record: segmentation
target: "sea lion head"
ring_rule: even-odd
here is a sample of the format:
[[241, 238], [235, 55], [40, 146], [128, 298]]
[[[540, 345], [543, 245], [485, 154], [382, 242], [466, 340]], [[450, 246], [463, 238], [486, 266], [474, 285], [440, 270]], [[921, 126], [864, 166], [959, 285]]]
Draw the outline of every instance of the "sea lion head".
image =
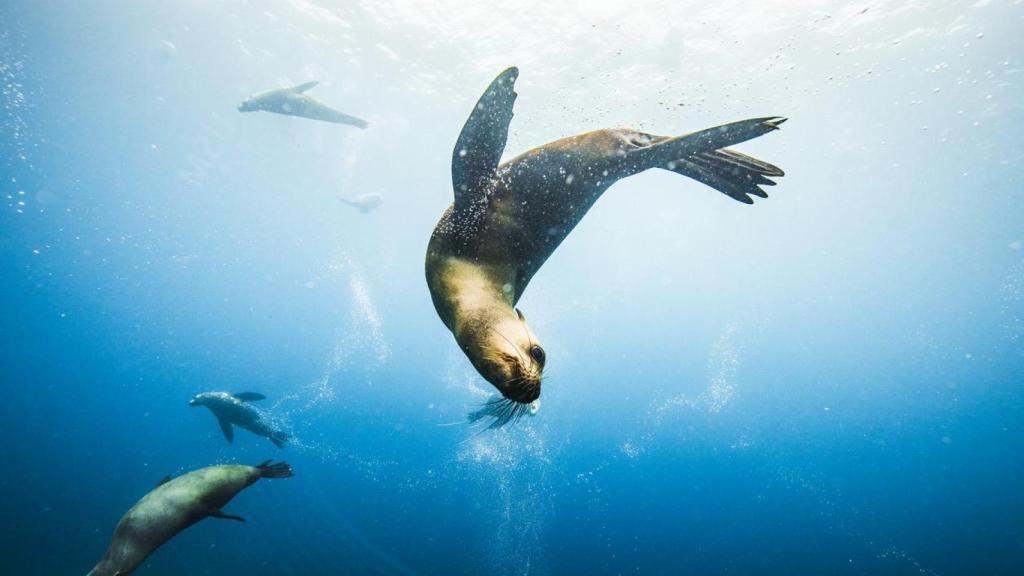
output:
[[463, 345], [479, 373], [507, 399], [520, 404], [528, 404], [536, 400], [540, 394], [546, 355], [536, 336], [528, 326], [522, 313], [516, 308], [515, 314], [491, 319], [472, 341]]
[[257, 110], [256, 99], [253, 95], [242, 102], [237, 108], [239, 112], [249, 112]]
[[209, 405], [215, 397], [214, 393], [205, 392], [195, 395], [189, 402], [189, 406], [193, 407], [200, 406]]

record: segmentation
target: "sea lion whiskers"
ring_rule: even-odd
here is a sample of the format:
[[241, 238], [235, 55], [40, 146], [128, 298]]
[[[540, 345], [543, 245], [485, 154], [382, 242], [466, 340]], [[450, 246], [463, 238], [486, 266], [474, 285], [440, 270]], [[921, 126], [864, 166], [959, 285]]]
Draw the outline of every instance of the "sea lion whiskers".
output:
[[499, 395], [489, 400], [477, 410], [467, 415], [470, 423], [474, 424], [486, 417], [490, 417], [494, 419], [489, 425], [480, 430], [481, 434], [484, 430], [493, 430], [518, 421], [525, 414], [530, 410], [529, 405], [512, 400]]

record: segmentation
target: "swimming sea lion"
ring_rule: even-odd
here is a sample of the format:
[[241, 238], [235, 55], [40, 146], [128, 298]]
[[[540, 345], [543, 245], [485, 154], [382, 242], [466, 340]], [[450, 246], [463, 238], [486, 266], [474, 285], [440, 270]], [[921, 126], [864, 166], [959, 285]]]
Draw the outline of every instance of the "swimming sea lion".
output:
[[120, 520], [105, 554], [87, 576], [120, 576], [130, 574], [156, 549], [183, 530], [209, 516], [245, 522], [244, 518], [224, 513], [221, 508], [241, 491], [261, 478], [282, 478], [294, 476], [291, 467], [283, 462], [271, 465], [269, 460], [257, 466], [222, 465], [203, 468], [173, 479], [167, 477], [153, 490], [136, 503]]
[[240, 112], [248, 112], [261, 110], [280, 114], [296, 116], [335, 123], [351, 125], [363, 129], [367, 128], [368, 124], [365, 120], [345, 114], [322, 103], [311, 96], [303, 93], [319, 84], [316, 80], [293, 87], [270, 90], [252, 95], [237, 107]]
[[356, 208], [363, 214], [369, 213], [383, 204], [383, 195], [376, 193], [362, 194], [353, 198], [339, 198], [340, 201]]
[[251, 392], [232, 394], [225, 392], [206, 392], [197, 395], [188, 402], [191, 407], [206, 406], [217, 419], [224, 435], [228, 442], [233, 442], [234, 435], [232, 425], [246, 429], [260, 436], [267, 437], [279, 448], [283, 448], [285, 442], [290, 439], [290, 435], [284, 432], [276, 430], [267, 422], [263, 414], [246, 403], [266, 399], [263, 395]]
[[521, 416], [529, 403], [539, 398], [546, 354], [515, 305], [535, 273], [599, 198], [616, 181], [651, 168], [663, 168], [702, 182], [741, 202], [751, 204], [751, 196], [768, 197], [760, 186], [775, 185], [768, 177], [783, 176], [781, 169], [725, 147], [777, 130], [785, 118], [768, 117], [745, 120], [675, 137], [657, 136], [630, 129], [604, 129], [561, 139], [531, 150], [499, 165], [512, 115], [518, 71], [514, 66], [501, 73], [481, 96], [461, 131], [452, 158], [452, 175], [455, 198], [434, 229], [426, 254], [426, 280], [437, 312], [477, 371], [503, 395], [487, 412], [498, 426]]

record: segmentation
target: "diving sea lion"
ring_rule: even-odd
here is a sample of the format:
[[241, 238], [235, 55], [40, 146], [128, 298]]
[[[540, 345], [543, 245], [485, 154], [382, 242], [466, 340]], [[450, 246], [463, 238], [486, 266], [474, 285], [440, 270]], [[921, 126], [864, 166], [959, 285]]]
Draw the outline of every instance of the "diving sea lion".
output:
[[276, 430], [267, 422], [263, 414], [246, 403], [266, 399], [263, 395], [251, 392], [232, 394], [225, 392], [206, 392], [198, 394], [188, 402], [191, 407], [206, 406], [217, 419], [224, 435], [228, 442], [233, 442], [234, 435], [232, 425], [246, 429], [260, 436], [267, 437], [279, 448], [283, 448], [284, 444], [291, 436], [284, 432]]
[[294, 87], [270, 90], [252, 95], [238, 106], [239, 112], [248, 112], [261, 110], [280, 114], [296, 116], [335, 123], [351, 125], [363, 129], [367, 128], [368, 124], [365, 120], [345, 114], [322, 103], [311, 96], [303, 93], [317, 85], [319, 81], [312, 81]]
[[362, 194], [353, 198], [339, 198], [340, 201], [356, 208], [363, 214], [369, 213], [379, 207], [383, 202], [383, 195], [375, 193]]
[[536, 272], [606, 190], [618, 180], [651, 168], [662, 168], [695, 179], [745, 204], [753, 203], [751, 196], [768, 197], [760, 186], [775, 185], [770, 178], [784, 175], [780, 168], [724, 147], [774, 131], [786, 118], [768, 117], [745, 120], [675, 137], [657, 136], [630, 129], [603, 129], [558, 140], [529, 151], [498, 165], [506, 143], [516, 93], [513, 86], [519, 72], [514, 66], [502, 72], [481, 96], [460, 133], [452, 158], [454, 201], [441, 217], [432, 234], [426, 253], [426, 279], [437, 313], [478, 372], [504, 396], [474, 416], [491, 415], [498, 426], [520, 417], [540, 394], [546, 353], [515, 305]]
[[261, 478], [284, 478], [294, 476], [291, 467], [283, 462], [271, 465], [269, 460], [257, 466], [222, 465], [203, 468], [173, 479], [167, 477], [153, 490], [136, 503], [121, 519], [117, 525], [107, 550], [102, 558], [86, 576], [120, 576], [130, 574], [156, 549], [183, 530], [209, 516], [245, 522], [244, 518], [224, 513], [221, 508], [241, 491]]

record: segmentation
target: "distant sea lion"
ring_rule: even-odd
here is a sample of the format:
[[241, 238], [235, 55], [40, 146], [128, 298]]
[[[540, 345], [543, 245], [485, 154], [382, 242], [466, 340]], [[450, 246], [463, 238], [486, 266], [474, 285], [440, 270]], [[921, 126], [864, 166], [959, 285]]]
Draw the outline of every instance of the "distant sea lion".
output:
[[291, 468], [286, 462], [271, 465], [269, 460], [257, 466], [222, 465], [203, 468], [173, 479], [167, 477], [153, 490], [136, 503], [119, 521], [105, 555], [87, 576], [120, 576], [130, 574], [156, 549], [183, 530], [209, 516], [245, 522], [244, 518], [224, 513], [221, 508], [241, 491], [261, 478], [284, 478], [294, 476]]
[[252, 95], [238, 106], [239, 112], [263, 111], [355, 126], [362, 129], [368, 128], [368, 124], [365, 120], [345, 114], [320, 102], [311, 96], [303, 93], [317, 85], [319, 81], [312, 81], [294, 87], [270, 90]]
[[512, 115], [518, 69], [510, 68], [501, 73], [481, 96], [461, 131], [451, 160], [455, 201], [443, 214], [433, 232], [426, 253], [426, 279], [436, 311], [478, 372], [504, 396], [474, 416], [492, 415], [496, 426], [518, 418], [538, 396], [547, 354], [515, 306], [533, 276], [602, 194], [616, 181], [651, 168], [663, 168], [702, 182], [741, 202], [751, 204], [751, 196], [768, 197], [760, 186], [775, 185], [768, 177], [783, 176], [781, 169], [725, 147], [777, 130], [784, 117], [766, 117], [740, 121], [676, 137], [657, 136], [630, 129], [603, 129], [547, 143], [499, 165]]
[[360, 213], [369, 213], [383, 204], [383, 195], [375, 193], [368, 193], [362, 194], [353, 198], [339, 198], [340, 201], [344, 203], [359, 209]]
[[247, 392], [232, 394], [225, 392], [205, 392], [197, 395], [188, 402], [191, 407], [206, 406], [217, 419], [223, 433], [228, 442], [233, 442], [234, 435], [232, 425], [237, 426], [269, 439], [279, 448], [283, 448], [285, 442], [290, 439], [290, 435], [281, 431], [275, 430], [266, 420], [263, 414], [246, 403], [266, 399], [263, 395], [252, 392]]

